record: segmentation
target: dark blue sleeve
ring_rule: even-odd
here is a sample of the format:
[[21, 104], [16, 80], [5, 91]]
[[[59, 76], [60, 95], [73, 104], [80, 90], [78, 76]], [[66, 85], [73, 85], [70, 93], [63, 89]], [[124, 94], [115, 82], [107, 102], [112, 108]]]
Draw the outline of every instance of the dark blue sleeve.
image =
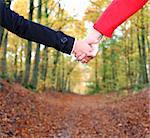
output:
[[33, 22], [26, 19], [13, 11], [9, 8], [0, 0], [0, 25], [5, 28], [9, 31], [21, 37], [30, 41], [32, 41], [43, 44], [44, 45], [55, 48], [55, 49], [68, 54], [72, 54], [71, 53], [75, 39], [72, 37], [67, 35], [60, 31], [55, 31], [47, 27]]

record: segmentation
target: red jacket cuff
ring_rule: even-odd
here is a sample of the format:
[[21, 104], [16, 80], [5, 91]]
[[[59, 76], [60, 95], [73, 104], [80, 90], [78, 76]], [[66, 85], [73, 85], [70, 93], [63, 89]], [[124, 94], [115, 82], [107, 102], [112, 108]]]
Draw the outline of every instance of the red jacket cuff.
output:
[[144, 6], [148, 0], [113, 0], [112, 2], [104, 12], [100, 18], [98, 19], [94, 25], [94, 29], [95, 29], [104, 35], [111, 38], [114, 31], [117, 27], [125, 21], [132, 15]]

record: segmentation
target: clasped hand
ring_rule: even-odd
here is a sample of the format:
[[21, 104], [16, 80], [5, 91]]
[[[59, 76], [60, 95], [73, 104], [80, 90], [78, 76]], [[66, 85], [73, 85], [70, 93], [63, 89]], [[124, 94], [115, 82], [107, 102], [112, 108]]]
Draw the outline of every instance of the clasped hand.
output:
[[74, 45], [73, 51], [72, 52], [77, 59], [79, 61], [83, 63], [87, 63], [96, 56], [99, 50], [99, 43], [102, 38], [102, 36], [99, 32], [94, 29], [88, 34], [88, 35], [86, 39], [84, 40], [76, 41]]

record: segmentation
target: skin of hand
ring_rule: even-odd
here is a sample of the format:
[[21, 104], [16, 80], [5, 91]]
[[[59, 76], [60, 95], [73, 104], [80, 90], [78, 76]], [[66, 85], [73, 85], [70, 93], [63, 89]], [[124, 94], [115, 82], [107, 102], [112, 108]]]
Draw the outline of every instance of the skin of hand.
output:
[[87, 56], [81, 55], [79, 58], [78, 56], [78, 60], [82, 62], [83, 63], [87, 63], [91, 60], [97, 56], [99, 49], [99, 42], [98, 44], [94, 44], [90, 45], [92, 47], [92, 51], [91, 54], [90, 52], [91, 56]]
[[82, 40], [78, 40], [80, 41], [75, 41], [72, 52], [72, 54], [74, 54], [77, 59], [82, 62], [82, 61], [78, 59], [84, 59], [85, 57], [89, 57], [93, 56], [92, 53], [93, 49], [92, 48], [87, 42], [88, 41]]
[[88, 43], [89, 44], [98, 44], [102, 38], [104, 36], [102, 34], [93, 28], [92, 29], [88, 35], [87, 36], [86, 40]]
[[77, 57], [79, 61], [81, 61], [83, 63], [88, 63], [92, 58], [93, 60], [94, 56], [95, 58], [99, 50], [98, 46], [99, 48], [99, 43], [103, 36], [103, 35], [93, 28], [89, 34], [88, 35], [85, 41], [92, 47], [91, 56], [79, 55], [81, 56]]

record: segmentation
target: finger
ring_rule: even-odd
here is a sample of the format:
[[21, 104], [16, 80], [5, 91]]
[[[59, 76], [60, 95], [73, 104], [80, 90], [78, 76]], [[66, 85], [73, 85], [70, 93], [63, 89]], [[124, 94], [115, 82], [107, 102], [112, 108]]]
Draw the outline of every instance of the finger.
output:
[[80, 62], [84, 64], [88, 63], [88, 61], [84, 59]]
[[87, 60], [83, 61], [84, 64], [86, 64], [90, 62], [90, 60]]
[[92, 51], [87, 53], [87, 56], [92, 57], [94, 58], [94, 56], [95, 58], [99, 50], [98, 45], [92, 45], [93, 50]]
[[93, 58], [91, 57], [85, 57], [84, 60], [83, 58], [81, 62], [83, 63], [87, 63]]
[[82, 55], [78, 57], [79, 62], [80, 61], [86, 57], [86, 54], [84, 52]]
[[87, 53], [87, 57], [91, 57], [94, 58], [95, 56], [96, 55], [92, 52], [88, 52], [90, 53]]
[[85, 60], [87, 61], [89, 61], [94, 58], [92, 57], [86, 57]]
[[80, 52], [76, 53], [75, 57], [78, 59], [82, 54], [83, 53]]
[[91, 38], [89, 39], [89, 38], [84, 40], [90, 45], [95, 44], [99, 44], [99, 40], [95, 40], [95, 38]]

